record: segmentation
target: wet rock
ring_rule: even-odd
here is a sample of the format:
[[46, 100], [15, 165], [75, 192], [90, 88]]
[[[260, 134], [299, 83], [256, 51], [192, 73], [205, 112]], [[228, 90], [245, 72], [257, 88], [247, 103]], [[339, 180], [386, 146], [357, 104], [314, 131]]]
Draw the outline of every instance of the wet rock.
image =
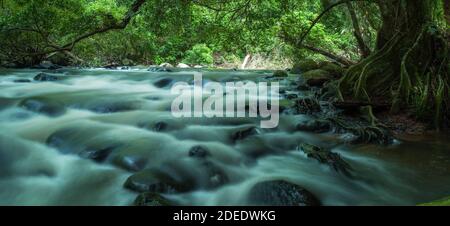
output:
[[162, 79], [161, 79], [153, 83], [154, 85], [155, 86], [159, 88], [163, 88], [169, 86], [173, 81], [173, 79], [168, 78], [164, 78]]
[[355, 144], [365, 144], [372, 143], [384, 145], [388, 145], [393, 143], [394, 139], [391, 133], [388, 129], [372, 126], [369, 126], [365, 127], [358, 127], [350, 129], [350, 132], [354, 134], [354, 139], [351, 140], [350, 143]]
[[186, 64], [183, 63], [179, 63], [177, 66], [177, 68], [180, 68], [185, 69], [190, 68], [190, 66]]
[[146, 192], [141, 194], [136, 198], [136, 199], [134, 203], [135, 206], [175, 206], [175, 204], [162, 196], [162, 195], [155, 193], [150, 192]]
[[62, 68], [61, 66], [53, 64], [52, 62], [48, 61], [44, 61], [40, 64], [36, 65], [30, 68], [35, 69], [39, 69], [54, 70]]
[[148, 70], [148, 71], [153, 72], [173, 72], [173, 69], [168, 67], [150, 67]]
[[306, 154], [308, 158], [312, 158], [315, 159], [321, 163], [329, 166], [335, 170], [335, 171], [340, 172], [347, 176], [351, 176], [351, 168], [349, 164], [343, 160], [339, 154], [330, 151], [310, 144], [301, 144], [299, 148], [300, 150]]
[[73, 129], [62, 129], [55, 132], [48, 137], [46, 141], [46, 144], [51, 147], [58, 149], [61, 153], [66, 154], [73, 153], [82, 148], [81, 145], [76, 146], [76, 145], [71, 142], [72, 138], [77, 136], [80, 132], [80, 131]]
[[193, 146], [189, 151], [189, 157], [198, 158], [205, 158], [209, 156], [210, 155], [209, 150], [202, 146]]
[[275, 181], [271, 181], [261, 182], [253, 186], [249, 193], [248, 201], [251, 205], [268, 206], [320, 206], [321, 204], [319, 200], [310, 192], [303, 188], [295, 184], [280, 180]]
[[133, 191], [140, 192], [147, 192], [168, 193], [175, 193], [176, 189], [173, 187], [165, 183], [160, 181], [154, 173], [150, 170], [145, 170], [134, 174], [128, 178], [124, 185], [124, 187]]
[[229, 179], [226, 173], [221, 169], [217, 166], [211, 162], [207, 161], [206, 161], [202, 163], [203, 167], [208, 173], [208, 177], [209, 181], [208, 180], [207, 188], [216, 188], [225, 184], [229, 182]]
[[331, 124], [329, 121], [325, 120], [310, 120], [308, 121], [304, 121], [299, 123], [296, 127], [296, 129], [300, 131], [311, 132], [320, 133], [329, 132], [331, 129]]
[[278, 70], [273, 73], [273, 77], [288, 77], [288, 73], [286, 71], [282, 70]]
[[31, 98], [29, 99], [24, 100], [18, 105], [21, 107], [30, 111], [43, 114], [52, 117], [56, 117], [60, 116], [65, 113], [66, 110], [64, 106], [60, 103], [55, 101], [43, 98]]
[[229, 181], [227, 174], [222, 169], [212, 162], [201, 159], [187, 158], [189, 159], [171, 161], [163, 164], [159, 167], [154, 169], [155, 174], [158, 179], [164, 183], [172, 187], [176, 192], [187, 192], [199, 189], [213, 189], [223, 185]]
[[139, 156], [121, 155], [117, 155], [113, 160], [113, 164], [123, 169], [134, 172], [140, 171], [146, 167], [148, 162], [147, 158], [146, 158]]
[[50, 75], [46, 73], [40, 73], [33, 78], [36, 81], [55, 81], [59, 80], [59, 77], [58, 76]]
[[291, 71], [292, 74], [301, 74], [308, 71], [317, 69], [319, 68], [319, 64], [316, 61], [308, 59], [299, 62], [295, 64]]
[[16, 83], [29, 83], [32, 81], [28, 79], [17, 79], [13, 81]]
[[118, 146], [109, 146], [111, 147], [101, 148], [102, 149], [89, 148], [84, 150], [79, 153], [79, 156], [86, 159], [90, 159], [95, 161], [96, 162], [104, 162], [109, 156], [117, 147]]
[[231, 134], [231, 139], [234, 141], [242, 140], [247, 138], [248, 137], [253, 135], [257, 135], [258, 133], [257, 129], [255, 127], [251, 126], [252, 127], [242, 128], [236, 131]]
[[127, 101], [118, 101], [116, 102], [108, 102], [96, 104], [95, 106], [89, 107], [87, 108], [91, 111], [98, 113], [105, 113], [105, 114], [109, 113], [113, 113], [131, 111], [137, 109], [136, 103], [135, 102]]
[[159, 132], [163, 131], [167, 129], [169, 127], [167, 123], [163, 122], [157, 122], [154, 127], [154, 131]]
[[303, 98], [299, 98], [299, 99], [295, 101], [295, 106], [299, 114], [309, 114], [316, 113], [321, 111], [321, 107], [319, 102], [316, 98], [312, 97], [305, 97]]

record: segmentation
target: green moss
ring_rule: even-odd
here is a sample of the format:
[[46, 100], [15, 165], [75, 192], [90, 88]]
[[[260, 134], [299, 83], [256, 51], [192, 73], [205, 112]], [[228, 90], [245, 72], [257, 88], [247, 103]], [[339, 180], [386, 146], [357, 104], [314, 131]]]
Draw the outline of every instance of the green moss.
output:
[[334, 63], [330, 62], [322, 62], [320, 65], [320, 69], [326, 71], [330, 73], [333, 77], [338, 78], [342, 77], [345, 72], [345, 69], [338, 65]]
[[418, 205], [420, 206], [450, 206], [450, 197], [449, 197], [439, 200], [428, 203]]
[[319, 64], [316, 61], [308, 59], [309, 60], [304, 60], [299, 62], [295, 64], [291, 71], [292, 74], [302, 74], [302, 73], [317, 69], [319, 68]]
[[286, 71], [282, 70], [278, 70], [274, 72], [273, 76], [276, 77], [288, 77], [288, 73]]
[[306, 79], [310, 79], [325, 78], [330, 79], [332, 78], [331, 74], [327, 71], [320, 69], [315, 69], [317, 70], [313, 70], [303, 73], [302, 77], [303, 76]]

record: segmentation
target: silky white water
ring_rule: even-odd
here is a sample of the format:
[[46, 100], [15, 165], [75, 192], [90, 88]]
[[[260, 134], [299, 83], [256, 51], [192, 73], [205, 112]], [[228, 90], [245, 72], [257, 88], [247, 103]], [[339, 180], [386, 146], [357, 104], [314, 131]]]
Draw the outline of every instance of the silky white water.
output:
[[[145, 160], [145, 168], [161, 168], [169, 172], [173, 170], [181, 171], [188, 180], [200, 185], [204, 182], [205, 173], [199, 162], [188, 156], [189, 149], [196, 145], [203, 145], [211, 152], [210, 161], [228, 176], [227, 182], [213, 189], [200, 189], [168, 196], [181, 205], [245, 205], [248, 192], [255, 183], [273, 179], [283, 179], [299, 185], [313, 193], [325, 205], [412, 205], [437, 199], [450, 195], [450, 143], [448, 135], [426, 136], [407, 140], [400, 140], [390, 146], [362, 145], [353, 146], [344, 144], [339, 135], [330, 133], [318, 134], [295, 131], [296, 122], [310, 119], [305, 115], [281, 115], [279, 128], [273, 129], [258, 129], [258, 133], [237, 142], [230, 139], [232, 132], [259, 125], [260, 120], [256, 118], [174, 118], [169, 109], [175, 96], [170, 93], [171, 84], [181, 80], [192, 84], [193, 76], [191, 71], [167, 73], [159, 73], [136, 70], [121, 71], [64, 69], [56, 74], [61, 80], [50, 82], [33, 82], [18, 83], [17, 79], [32, 79], [40, 70], [0, 70], [0, 205], [131, 205], [138, 194], [123, 187], [124, 182], [133, 172], [118, 165], [113, 159], [132, 159], [137, 158]], [[334, 171], [329, 167], [309, 158], [296, 148], [300, 143], [309, 143], [328, 148], [337, 153], [352, 166], [355, 177], [349, 178]], [[203, 71], [204, 82], [261, 81], [272, 73], [263, 71]], [[73, 152], [88, 148], [104, 148], [112, 145], [116, 147], [101, 163], [83, 158]], [[57, 131], [66, 131], [64, 143], [68, 150], [51, 147], [46, 140]], [[34, 100], [49, 104], [50, 115], [23, 106], [23, 102], [27, 100]], [[166, 129], [158, 132], [148, 127], [163, 122]], [[287, 85], [288, 81], [280, 81], [281, 86]]]

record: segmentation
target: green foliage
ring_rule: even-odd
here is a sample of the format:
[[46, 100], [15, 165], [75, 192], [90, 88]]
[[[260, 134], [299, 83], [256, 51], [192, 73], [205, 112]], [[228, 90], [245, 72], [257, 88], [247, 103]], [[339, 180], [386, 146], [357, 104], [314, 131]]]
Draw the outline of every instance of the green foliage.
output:
[[188, 64], [195, 65], [193, 64], [208, 65], [212, 65], [214, 61], [212, 54], [213, 54], [212, 50], [204, 44], [196, 44], [191, 50], [187, 51], [185, 58], [184, 57], [183, 62]]

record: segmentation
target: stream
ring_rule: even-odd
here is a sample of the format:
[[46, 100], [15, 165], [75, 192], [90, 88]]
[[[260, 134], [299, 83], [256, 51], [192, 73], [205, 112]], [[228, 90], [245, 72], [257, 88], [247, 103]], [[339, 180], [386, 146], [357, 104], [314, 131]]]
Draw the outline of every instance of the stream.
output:
[[[131, 175], [142, 171], [155, 169], [176, 178], [187, 187], [181, 192], [171, 193], [166, 196], [180, 205], [250, 205], [247, 198], [251, 189], [256, 183], [269, 180], [284, 180], [299, 185], [314, 194], [323, 205], [414, 205], [450, 196], [450, 135], [441, 134], [405, 137], [388, 146], [368, 144], [362, 145], [350, 145], [342, 142], [342, 134], [301, 132], [295, 129], [296, 122], [310, 120], [310, 116], [299, 114], [281, 114], [279, 126], [275, 129], [260, 129], [258, 118], [174, 118], [170, 111], [175, 96], [170, 92], [171, 85], [180, 81], [192, 84], [193, 76], [192, 71], [152, 72], [142, 69], [118, 70], [92, 69], [64, 69], [53, 72], [58, 80], [45, 82], [32, 80], [41, 70], [23, 69], [0, 69], [0, 205], [132, 205], [139, 193], [125, 188], [124, 184]], [[313, 159], [309, 158], [297, 148], [301, 143], [308, 143], [328, 148], [339, 155], [352, 167], [353, 177], [348, 177]], [[233, 81], [262, 81], [273, 72], [261, 71], [202, 70], [204, 81], [228, 82]], [[193, 158], [188, 153], [196, 146], [204, 147], [209, 155], [204, 159]], [[257, 127], [254, 133], [237, 140], [233, 134]], [[289, 78], [279, 82], [281, 87], [290, 85]]]

